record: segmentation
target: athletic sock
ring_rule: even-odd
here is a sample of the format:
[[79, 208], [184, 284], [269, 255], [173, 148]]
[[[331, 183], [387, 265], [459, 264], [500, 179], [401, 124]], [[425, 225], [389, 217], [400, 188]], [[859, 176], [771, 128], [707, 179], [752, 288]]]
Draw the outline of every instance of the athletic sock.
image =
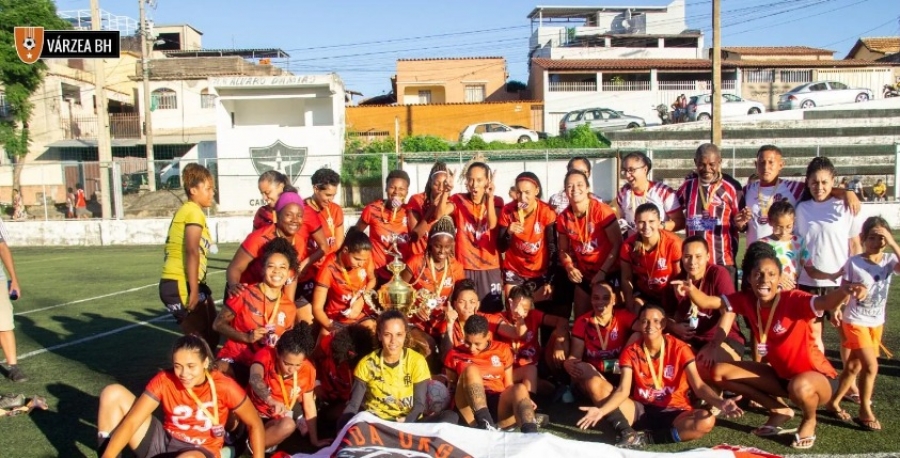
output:
[[660, 444], [677, 443], [681, 441], [676, 427], [668, 429], [659, 429], [650, 431], [649, 437], [652, 443], [656, 444]]
[[527, 422], [529, 423], [523, 423], [520, 428], [521, 433], [537, 433], [538, 431], [538, 427], [536, 423], [532, 422]]
[[475, 410], [474, 415], [476, 422], [478, 428], [486, 429], [488, 427], [495, 428], [496, 426], [492, 417], [487, 407]]
[[633, 431], [626, 418], [619, 408], [618, 408], [608, 414], [605, 418], [607, 422], [611, 425], [618, 434], [623, 435], [629, 433]]

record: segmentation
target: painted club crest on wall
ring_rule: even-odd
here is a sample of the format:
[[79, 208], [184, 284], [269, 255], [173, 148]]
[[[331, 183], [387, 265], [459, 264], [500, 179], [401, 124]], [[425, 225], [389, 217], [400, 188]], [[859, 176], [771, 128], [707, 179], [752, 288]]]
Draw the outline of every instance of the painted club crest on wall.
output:
[[258, 175], [270, 170], [275, 170], [287, 175], [293, 184], [298, 179], [304, 167], [307, 158], [308, 150], [306, 147], [297, 147], [289, 146], [279, 140], [271, 145], [264, 147], [249, 147], [250, 157]]

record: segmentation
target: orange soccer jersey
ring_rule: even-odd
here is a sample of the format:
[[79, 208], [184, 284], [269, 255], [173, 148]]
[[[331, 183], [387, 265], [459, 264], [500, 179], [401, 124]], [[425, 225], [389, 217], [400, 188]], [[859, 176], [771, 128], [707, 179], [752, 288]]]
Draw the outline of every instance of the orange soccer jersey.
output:
[[[277, 358], [276, 349], [267, 347], [257, 352], [253, 360], [253, 364], [259, 364], [263, 367], [264, 380], [270, 391], [272, 398], [288, 407], [294, 404], [302, 404], [302, 398], [305, 393], [312, 392], [315, 387], [316, 370], [311, 361], [306, 358], [293, 377], [281, 380], [277, 366]], [[264, 417], [273, 418], [275, 412], [264, 400], [259, 398], [254, 391], [250, 389], [249, 394], [250, 399], [257, 410]]]
[[292, 298], [279, 293], [279, 299], [277, 304], [267, 299], [262, 290], [260, 284], [253, 284], [247, 286], [239, 295], [226, 299], [225, 304], [236, 316], [231, 324], [237, 332], [246, 333], [262, 327], [271, 326], [276, 337], [270, 340], [266, 337], [252, 344], [228, 340], [216, 356], [221, 359], [228, 359], [243, 365], [249, 366], [255, 353], [266, 345], [274, 346], [278, 338], [287, 330], [294, 326], [296, 318], [296, 307]]
[[[241, 245], [242, 249], [254, 259], [241, 275], [240, 282], [246, 284], [258, 283], [263, 281], [265, 268], [262, 258], [266, 244], [278, 236], [277, 230], [275, 224], [270, 224], [250, 233]], [[307, 258], [307, 232], [302, 228], [289, 239], [297, 252], [299, 261]]]
[[274, 224], [276, 218], [275, 213], [273, 208], [267, 205], [264, 205], [259, 208], [255, 214], [253, 220], [253, 231], [257, 230], [266, 226]]
[[[586, 216], [581, 218], [576, 218], [572, 208], [568, 207], [558, 216], [556, 226], [559, 237], [566, 236], [569, 243], [569, 251], [572, 256], [576, 266], [588, 280], [601, 269], [603, 263], [612, 249], [612, 243], [606, 235], [606, 228], [611, 224], [618, 224], [617, 218], [612, 208], [605, 204], [591, 199]], [[615, 264], [610, 270], [615, 271], [619, 267]]]
[[572, 336], [584, 342], [584, 350], [582, 360], [594, 366], [600, 373], [604, 371], [604, 360], [615, 359], [619, 357], [631, 331], [631, 327], [636, 317], [633, 313], [625, 309], [615, 309], [611, 321], [604, 327], [599, 326], [593, 312], [589, 312], [577, 318], [573, 326]]
[[[539, 329], [543, 322], [544, 314], [541, 310], [532, 309], [525, 318], [526, 332], [525, 336], [520, 339], [515, 341], [497, 336], [498, 339], [510, 345], [514, 355], [514, 365], [516, 368], [532, 364], [537, 364], [541, 356], [541, 345], [538, 336]], [[504, 317], [506, 321], [512, 322], [516, 321], [507, 314]]]
[[[314, 204], [311, 199], [307, 199], [304, 209], [303, 220], [303, 227], [306, 233], [310, 235], [307, 241], [307, 253], [314, 253], [319, 247], [315, 240], [310, 236], [321, 228], [329, 246], [322, 247], [325, 254], [329, 254], [337, 251], [340, 247], [336, 246], [336, 234], [343, 231], [344, 215], [341, 207], [333, 202], [321, 208]], [[324, 257], [315, 264], [316, 267], [321, 267], [324, 262]]]
[[[426, 203], [426, 193], [420, 193], [412, 196], [406, 206], [407, 212], [415, 216], [418, 221], [422, 221], [425, 216], [427, 210]], [[422, 254], [426, 252], [428, 243], [428, 237], [427, 236], [419, 238], [415, 241], [410, 241], [409, 249], [410, 255], [414, 256]], [[426, 223], [428, 231], [434, 225]], [[409, 233], [411, 233], [413, 229], [410, 221]]]
[[392, 243], [396, 240], [402, 259], [410, 259], [410, 244], [407, 209], [405, 205], [398, 208], [396, 212], [386, 206], [384, 200], [380, 199], [371, 203], [364, 208], [360, 218], [369, 228], [369, 237], [373, 246], [372, 256], [375, 269], [378, 270], [393, 261], [393, 257], [386, 254], [392, 247]]
[[340, 313], [350, 308], [355, 300], [366, 290], [370, 279], [374, 278], [374, 267], [371, 261], [364, 267], [348, 270], [339, 265], [338, 260], [339, 253], [333, 253], [326, 257], [321, 268], [318, 272], [315, 279], [316, 286], [320, 286], [329, 290], [324, 310], [329, 318], [340, 323], [351, 322]]
[[[488, 313], [476, 312], [477, 315], [481, 315], [487, 319], [490, 333], [494, 336], [499, 336], [498, 331], [501, 324], [507, 323], [505, 317], [500, 313]], [[464, 335], [463, 324], [458, 320], [454, 322], [453, 334], [452, 336], [453, 342], [462, 343], [464, 339]], [[448, 322], [445, 320], [440, 323], [439, 330], [440, 335], [447, 331]]]
[[[453, 289], [453, 285], [458, 281], [464, 279], [465, 275], [461, 265], [453, 258], [448, 257], [449, 267], [439, 270], [428, 262], [425, 254], [414, 257], [406, 263], [412, 275], [411, 284], [415, 290], [425, 289], [433, 294], [437, 293], [435, 308], [432, 309], [431, 318], [428, 322], [424, 322], [415, 314], [409, 321], [430, 335], [438, 334], [439, 325], [443, 315], [443, 307], [448, 301]], [[443, 280], [442, 286], [438, 289], [437, 285]]]
[[198, 445], [219, 457], [224, 443], [224, 437], [216, 437], [213, 432], [212, 416], [215, 408], [218, 413], [219, 425], [224, 426], [230, 412], [238, 408], [247, 398], [243, 389], [233, 380], [217, 371], [210, 372], [217, 396], [217, 405], [212, 404], [212, 391], [208, 380], [201, 385], [193, 388], [193, 394], [202, 402], [200, 406], [189, 394], [172, 370], [166, 370], [158, 373], [147, 385], [144, 393], [159, 402], [163, 409], [163, 427], [170, 436], [186, 443]]
[[[554, 210], [542, 201], [538, 201], [536, 209], [528, 215], [523, 215], [522, 221], [524, 232], [517, 234], [510, 233], [510, 245], [504, 256], [503, 265], [504, 270], [513, 272], [520, 277], [528, 279], [538, 277], [546, 274], [549, 264], [549, 249], [545, 244], [547, 227], [556, 223], [557, 216]], [[518, 203], [514, 201], [504, 206], [499, 217], [498, 226], [508, 228], [513, 222], [518, 222], [520, 217]]]
[[508, 386], [505, 377], [506, 369], [511, 367], [513, 363], [513, 354], [508, 344], [493, 340], [487, 348], [477, 355], [471, 355], [467, 347], [460, 345], [448, 352], [444, 362], [445, 368], [456, 373], [457, 375], [461, 375], [466, 367], [474, 364], [480, 371], [486, 393], [500, 393]]
[[660, 237], [656, 247], [649, 252], [643, 250], [638, 234], [631, 235], [622, 245], [620, 252], [620, 262], [630, 264], [632, 271], [632, 283], [638, 291], [650, 296], [658, 301], [662, 298], [664, 290], [670, 279], [674, 276], [682, 257], [681, 240], [678, 236], [668, 231], [660, 230]]
[[318, 379], [322, 387], [321, 392], [322, 396], [316, 396], [327, 402], [344, 402], [348, 401], [351, 395], [351, 389], [353, 377], [353, 367], [350, 362], [337, 363], [331, 348], [331, 343], [335, 334], [329, 334], [322, 337], [319, 344], [321, 350], [321, 356], [317, 359], [315, 363], [317, 370]]
[[[500, 265], [500, 259], [497, 247], [498, 226], [492, 230], [488, 229], [487, 203], [477, 205], [465, 194], [456, 194], [450, 197], [450, 202], [456, 206], [452, 216], [457, 229], [456, 244], [456, 253], [465, 270], [472, 270], [479, 271], [499, 269]], [[493, 204], [499, 214], [503, 205], [503, 199], [495, 195]]]
[[[670, 335], [665, 335], [665, 351], [661, 361], [652, 359], [653, 369], [649, 366], [642, 342], [635, 342], [624, 350], [620, 358], [620, 364], [622, 368], [628, 367], [633, 370], [631, 399], [646, 405], [653, 405], [658, 407], [685, 410], [691, 410], [689, 395], [690, 387], [686, 370], [687, 365], [694, 361], [694, 355], [689, 345]], [[660, 383], [658, 387], [654, 381], [654, 374]]]

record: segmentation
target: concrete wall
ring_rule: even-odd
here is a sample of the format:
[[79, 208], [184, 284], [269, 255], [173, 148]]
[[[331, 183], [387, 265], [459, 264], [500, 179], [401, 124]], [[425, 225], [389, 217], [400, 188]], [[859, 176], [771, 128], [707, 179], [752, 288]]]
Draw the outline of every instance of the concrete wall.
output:
[[[176, 96], [177, 104], [174, 109], [162, 109], [158, 107], [151, 112], [154, 135], [177, 135], [183, 132], [202, 133], [215, 133], [215, 108], [202, 108], [201, 101], [201, 94], [209, 90], [207, 79], [171, 80], [167, 81], [149, 81], [151, 94], [155, 91], [163, 88], [173, 90]], [[138, 87], [139, 104], [143, 104], [143, 85]], [[144, 112], [140, 110], [142, 121]]]
[[[485, 86], [485, 101], [504, 101], [518, 98], [518, 94], [506, 92], [505, 86], [508, 76], [505, 58], [455, 58], [453, 59], [413, 59], [397, 61], [397, 94], [403, 95], [403, 103], [418, 103], [418, 90], [432, 90], [432, 103], [466, 103], [466, 86], [473, 85]], [[439, 92], [437, 88], [444, 88]]]
[[346, 107], [347, 129], [354, 132], [387, 132], [393, 138], [395, 130], [395, 118], [399, 118], [401, 137], [415, 135], [435, 135], [450, 141], [457, 141], [460, 133], [467, 125], [482, 122], [499, 122], [510, 125], [520, 125], [535, 129], [531, 110], [540, 110], [543, 104], [527, 101], [512, 101], [506, 102], [475, 104], [372, 106]]

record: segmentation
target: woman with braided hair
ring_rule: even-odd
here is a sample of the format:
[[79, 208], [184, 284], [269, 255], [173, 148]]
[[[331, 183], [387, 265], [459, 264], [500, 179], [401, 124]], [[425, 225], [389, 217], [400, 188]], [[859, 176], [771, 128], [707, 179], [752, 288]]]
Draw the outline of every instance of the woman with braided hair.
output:
[[450, 201], [450, 193], [453, 188], [453, 180], [454, 174], [443, 161], [439, 161], [434, 164], [429, 173], [424, 192], [412, 196], [407, 206], [410, 242], [409, 250], [412, 256], [425, 253], [428, 243], [428, 234], [432, 226], [441, 218], [453, 213], [454, 207]]

